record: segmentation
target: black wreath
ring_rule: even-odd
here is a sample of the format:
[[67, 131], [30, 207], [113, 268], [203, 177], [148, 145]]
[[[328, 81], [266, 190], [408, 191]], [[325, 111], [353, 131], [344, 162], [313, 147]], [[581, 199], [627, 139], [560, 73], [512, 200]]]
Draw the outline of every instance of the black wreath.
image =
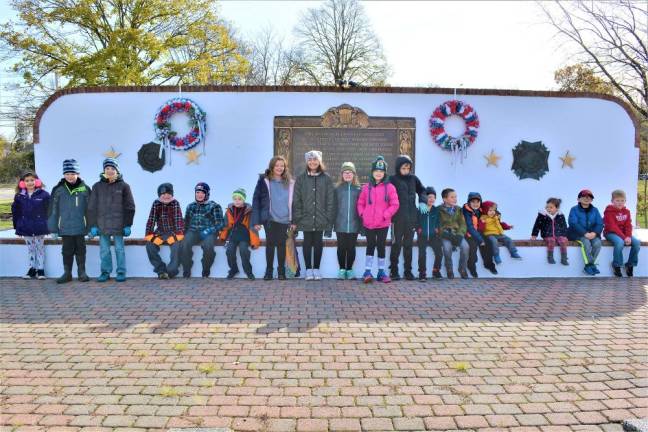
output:
[[142, 146], [138, 152], [138, 162], [142, 167], [145, 171], [154, 172], [162, 169], [164, 165], [165, 157], [165, 151], [163, 148], [160, 158], [160, 144], [154, 142], [150, 142]]
[[512, 149], [513, 157], [513, 163], [511, 168], [519, 179], [529, 178], [538, 180], [546, 174], [549, 170], [548, 164], [549, 150], [540, 142], [529, 142], [522, 140], [516, 147]]

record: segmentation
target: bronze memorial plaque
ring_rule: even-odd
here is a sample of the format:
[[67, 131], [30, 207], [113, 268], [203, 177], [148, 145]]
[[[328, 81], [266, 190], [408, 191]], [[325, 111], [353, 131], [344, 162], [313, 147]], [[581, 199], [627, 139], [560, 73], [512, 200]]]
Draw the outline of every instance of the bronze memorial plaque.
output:
[[394, 161], [399, 154], [408, 154], [414, 161], [415, 147], [415, 119], [406, 117], [370, 117], [361, 109], [344, 104], [330, 109], [321, 116], [275, 116], [274, 121], [274, 154], [286, 156], [293, 175], [303, 172], [306, 166], [304, 156], [308, 150], [318, 150], [323, 152], [323, 159], [329, 173], [337, 182], [337, 173], [343, 162], [350, 161], [354, 163], [358, 172], [359, 180], [363, 183], [367, 182], [372, 162], [377, 154], [383, 155], [389, 165], [389, 175], [393, 173]]

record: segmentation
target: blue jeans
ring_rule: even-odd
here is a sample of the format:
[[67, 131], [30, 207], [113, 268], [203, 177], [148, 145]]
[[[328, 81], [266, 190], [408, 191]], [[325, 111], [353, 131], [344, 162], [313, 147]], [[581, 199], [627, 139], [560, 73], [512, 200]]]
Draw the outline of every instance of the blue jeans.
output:
[[[453, 263], [452, 256], [454, 247], [450, 240], [446, 239], [442, 239], [442, 249], [445, 263], [446, 271], [452, 271], [453, 267]], [[460, 252], [458, 268], [460, 272], [466, 270], [466, 266], [468, 257], [469, 250], [469, 246], [466, 240], [462, 238], [459, 248]]]
[[581, 252], [583, 256], [584, 262], [587, 265], [596, 265], [596, 260], [601, 250], [602, 245], [601, 240], [598, 236], [590, 240], [583, 236], [577, 240], [581, 246]]
[[511, 238], [505, 235], [488, 235], [484, 236], [491, 246], [493, 256], [499, 256], [499, 242], [502, 242], [512, 256], [517, 253], [517, 249], [513, 242]]
[[[606, 239], [613, 243], [614, 250], [613, 251], [613, 267], [620, 267], [624, 265], [623, 260], [623, 249], [625, 245], [623, 238], [613, 233], [606, 233]], [[635, 237], [631, 237], [630, 253], [626, 264], [627, 266], [636, 267], [638, 264], [638, 255], [640, 250], [641, 244], [640, 240]]]
[[[111, 236], [103, 234], [99, 236], [100, 246], [101, 272], [111, 274], [113, 266], [111, 250], [110, 251], [111, 241]], [[116, 262], [116, 268], [117, 274], [126, 274], [126, 265], [124, 241], [124, 237], [115, 235], [112, 238], [114, 239]]]

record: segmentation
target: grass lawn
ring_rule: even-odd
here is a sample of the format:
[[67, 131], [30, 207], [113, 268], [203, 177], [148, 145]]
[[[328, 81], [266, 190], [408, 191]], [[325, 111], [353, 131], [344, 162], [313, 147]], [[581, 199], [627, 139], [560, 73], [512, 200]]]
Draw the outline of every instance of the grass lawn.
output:
[[12, 200], [8, 199], [0, 200], [0, 230], [12, 229], [11, 210], [11, 206]]
[[645, 216], [646, 212], [642, 211], [642, 206], [644, 207], [648, 205], [648, 196], [644, 196], [644, 191], [648, 180], [639, 180], [638, 185], [638, 198], [637, 215], [637, 219], [638, 225], [642, 228], [648, 228], [648, 221]]

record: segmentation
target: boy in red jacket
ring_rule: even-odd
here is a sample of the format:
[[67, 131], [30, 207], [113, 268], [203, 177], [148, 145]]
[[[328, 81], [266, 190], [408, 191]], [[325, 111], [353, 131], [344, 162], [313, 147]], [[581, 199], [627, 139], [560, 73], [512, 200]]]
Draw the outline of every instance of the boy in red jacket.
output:
[[623, 265], [623, 246], [630, 246], [630, 252], [628, 260], [625, 264], [625, 268], [627, 277], [633, 277], [633, 267], [637, 266], [638, 262], [638, 255], [640, 248], [640, 240], [632, 236], [632, 224], [630, 211], [625, 207], [626, 199], [626, 195], [624, 191], [615, 189], [612, 193], [612, 204], [608, 205], [604, 212], [604, 235], [606, 239], [612, 242], [614, 247], [612, 264], [615, 277], [622, 277], [621, 268]]

